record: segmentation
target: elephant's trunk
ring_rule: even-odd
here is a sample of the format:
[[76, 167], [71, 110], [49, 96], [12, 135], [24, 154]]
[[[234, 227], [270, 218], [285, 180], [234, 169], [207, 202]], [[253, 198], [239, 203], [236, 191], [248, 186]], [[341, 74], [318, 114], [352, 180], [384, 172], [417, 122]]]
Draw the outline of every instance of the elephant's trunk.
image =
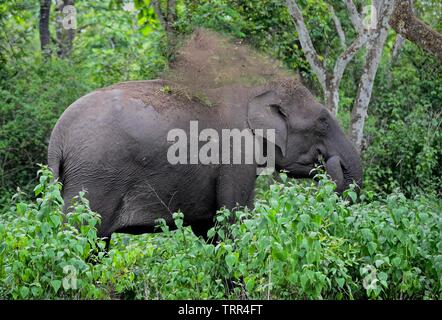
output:
[[348, 188], [350, 184], [355, 183], [360, 189], [362, 186], [362, 169], [361, 160], [359, 154], [352, 144], [344, 134], [337, 124], [336, 127], [332, 129], [332, 133], [327, 144], [328, 153], [328, 157], [326, 157], [326, 168], [327, 172], [335, 182], [337, 186], [336, 192], [341, 193]]
[[327, 160], [326, 164], [326, 168], [327, 172], [332, 178], [335, 182], [337, 186], [337, 192], [341, 192], [346, 189], [345, 188], [344, 176], [341, 164], [341, 159], [337, 156], [332, 156]]

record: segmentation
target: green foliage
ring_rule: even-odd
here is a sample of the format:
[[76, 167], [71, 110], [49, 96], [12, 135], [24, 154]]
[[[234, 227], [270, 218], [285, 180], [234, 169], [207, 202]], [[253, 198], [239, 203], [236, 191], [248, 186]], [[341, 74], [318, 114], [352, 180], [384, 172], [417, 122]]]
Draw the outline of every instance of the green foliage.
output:
[[152, 79], [164, 68], [167, 62], [164, 55], [166, 49], [164, 45], [164, 34], [158, 27], [158, 22], [154, 19], [152, 9], [147, 7], [143, 1], [137, 1], [134, 10], [123, 10], [122, 3], [118, 4], [108, 1], [95, 1], [79, 2], [77, 11], [83, 13], [78, 16], [78, 22], [81, 32], [76, 36], [74, 50], [72, 58], [78, 66], [87, 70], [91, 81], [98, 87], [112, 84], [118, 82], [131, 80]]
[[[91, 263], [86, 260], [99, 248], [103, 249], [103, 244], [97, 241], [96, 228], [100, 221], [99, 216], [89, 210], [88, 203], [82, 192], [79, 196], [75, 208], [71, 213], [65, 216], [62, 212], [63, 200], [60, 194], [61, 184], [51, 181], [52, 177], [49, 170], [44, 167], [39, 172], [39, 183], [34, 190], [35, 194], [39, 198], [34, 202], [24, 202], [16, 198], [16, 204], [6, 213], [2, 217], [0, 223], [0, 297], [16, 299], [46, 299], [54, 297], [63, 298], [102, 298], [103, 294], [95, 280], [99, 278], [104, 269], [104, 265]], [[102, 258], [103, 253], [99, 253], [97, 258]]]
[[368, 150], [364, 154], [366, 165], [365, 176], [368, 187], [379, 192], [390, 192], [396, 188], [403, 190], [408, 197], [420, 191], [429, 192], [441, 192], [442, 134], [441, 128], [442, 122], [440, 107], [442, 103], [442, 67], [438, 61], [426, 55], [419, 55], [419, 50], [411, 45], [407, 45], [404, 49], [403, 57], [393, 69], [391, 85], [388, 84], [385, 73], [381, 73], [375, 88], [378, 92], [371, 106], [375, 124], [366, 128], [370, 143]]
[[67, 61], [55, 59], [49, 65], [39, 61], [28, 63], [23, 61], [16, 75], [5, 82], [0, 90], [0, 116], [2, 123], [0, 130], [0, 193], [20, 186], [24, 187], [35, 177], [36, 163], [45, 163], [47, 146], [50, 133], [58, 118], [67, 106], [92, 89], [92, 85], [84, 79], [84, 74]]
[[195, 26], [201, 26], [227, 33], [244, 40], [273, 57], [281, 60], [291, 69], [298, 70], [310, 81], [309, 68], [296, 37], [296, 30], [292, 22], [284, 2], [276, 0], [256, 1], [217, 0], [215, 1], [192, 1], [185, 5], [182, 16], [179, 21], [180, 26], [180, 30], [186, 31], [190, 30]]
[[[438, 298], [442, 293], [442, 274], [440, 233], [442, 229], [440, 213], [442, 202], [419, 197], [409, 201], [401, 194], [394, 194], [379, 202], [363, 203], [350, 206], [333, 192], [335, 186], [324, 176], [319, 176], [319, 187], [312, 185], [305, 186], [282, 177], [283, 183], [275, 183], [261, 195], [256, 204], [255, 210], [251, 212], [238, 212], [237, 217], [243, 222], [229, 228], [233, 238], [233, 266], [231, 273], [234, 279], [243, 279], [247, 296], [251, 298], [340, 299], [380, 298], [385, 299], [416, 298]], [[366, 193], [363, 198], [367, 199], [372, 196]], [[351, 191], [347, 191], [348, 196], [354, 197]]]
[[370, 274], [366, 280], [375, 285], [366, 290], [367, 296], [372, 298], [395, 299], [416, 299], [427, 298], [440, 299], [442, 292], [442, 244], [440, 236], [442, 229], [442, 220], [440, 214], [442, 208], [440, 199], [418, 196], [409, 201], [402, 193], [393, 193], [384, 199], [367, 205], [359, 204], [352, 207], [352, 214], [345, 218], [353, 242], [359, 244], [359, 254], [361, 258], [361, 275], [366, 275], [368, 269]]
[[[440, 299], [442, 295], [442, 243], [440, 237], [442, 231], [441, 200], [419, 196], [410, 201], [397, 192], [383, 200], [366, 203], [373, 196], [369, 193], [361, 195], [361, 202], [353, 206], [334, 193], [335, 184], [322, 174], [317, 175], [319, 185], [300, 183], [281, 174], [280, 182], [273, 182], [269, 188], [260, 190], [255, 209], [234, 212], [237, 222], [233, 225], [229, 223], [233, 213], [223, 209], [217, 214], [215, 227], [207, 234], [217, 240], [207, 243], [193, 234], [190, 228], [183, 225], [183, 213], [174, 213], [177, 230], [171, 231], [164, 221], [158, 221], [163, 233], [133, 237], [126, 235], [116, 236], [107, 255], [102, 252], [104, 245], [97, 236], [98, 216], [90, 210], [82, 192], [68, 215], [62, 213], [63, 201], [60, 196], [60, 184], [52, 181], [51, 173], [44, 166], [40, 173], [39, 183], [34, 189], [36, 201], [22, 201], [18, 195], [14, 204], [0, 220], [0, 297], [9, 299], [24, 298], [113, 298], [136, 299], [212, 299], [235, 298], [270, 299]], [[354, 199], [357, 195], [350, 188], [345, 195]], [[234, 284], [233, 290], [229, 289], [229, 282]]]
[[[123, 10], [109, 1], [79, 1], [76, 5], [78, 16], [78, 26], [81, 31], [77, 33], [74, 42], [74, 51], [69, 59], [60, 59], [54, 56], [47, 60], [43, 59], [39, 51], [39, 41], [32, 41], [30, 27], [38, 25], [37, 16], [38, 6], [19, 0], [0, 5], [0, 26], [11, 32], [0, 32], [0, 47], [8, 50], [0, 50], [1, 54], [6, 53], [6, 65], [0, 64], [0, 206], [5, 203], [17, 186], [24, 188], [35, 179], [36, 163], [46, 163], [47, 147], [51, 131], [63, 111], [77, 99], [97, 88], [123, 81], [154, 78], [165, 66], [166, 60], [163, 54], [163, 33], [154, 26], [147, 34], [142, 32], [144, 27], [139, 24], [137, 12]], [[21, 36], [28, 41], [21, 41]], [[7, 20], [13, 16], [15, 20]]]
[[246, 36], [242, 30], [246, 26], [246, 22], [242, 16], [232, 7], [226, 1], [220, 0], [213, 1], [187, 1], [190, 2], [182, 7], [180, 18], [177, 24], [177, 28], [182, 32], [189, 33], [196, 26], [207, 28], [230, 34], [238, 38], [243, 38]]
[[225, 298], [227, 294], [226, 288], [225, 271], [219, 264], [224, 259], [224, 252], [217, 246], [206, 244], [203, 240], [196, 237], [189, 227], [183, 227], [183, 213], [174, 214], [175, 223], [178, 227], [177, 231], [170, 231], [163, 221], [159, 221], [159, 227], [164, 232], [157, 236], [143, 236], [137, 241], [133, 241], [133, 237], [125, 236], [119, 236], [116, 241], [114, 250], [124, 256], [128, 253], [124, 248], [129, 244], [129, 249], [138, 253], [134, 256], [135, 262], [130, 270], [134, 273], [134, 278], [128, 287], [119, 286], [122, 295], [137, 299], [218, 299]]
[[32, 26], [35, 20], [33, 18], [37, 13], [38, 7], [37, 3], [24, 0], [12, 0], [8, 1], [1, 1], [0, 6], [0, 81], [6, 80], [11, 74], [14, 74], [13, 65], [15, 63], [21, 58], [27, 55], [25, 48], [26, 43], [32, 38], [33, 32]]

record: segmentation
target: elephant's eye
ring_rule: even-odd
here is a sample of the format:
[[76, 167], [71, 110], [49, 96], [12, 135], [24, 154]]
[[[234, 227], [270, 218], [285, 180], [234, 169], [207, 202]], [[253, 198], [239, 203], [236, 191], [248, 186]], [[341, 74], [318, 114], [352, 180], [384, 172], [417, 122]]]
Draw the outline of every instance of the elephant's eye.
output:
[[287, 118], [287, 114], [285, 112], [281, 107], [280, 105], [276, 104], [271, 104], [269, 105], [271, 109], [275, 111], [279, 114]]
[[329, 124], [328, 119], [326, 116], [323, 115], [319, 117], [316, 123], [316, 131], [321, 135], [326, 135], [326, 133], [328, 129]]

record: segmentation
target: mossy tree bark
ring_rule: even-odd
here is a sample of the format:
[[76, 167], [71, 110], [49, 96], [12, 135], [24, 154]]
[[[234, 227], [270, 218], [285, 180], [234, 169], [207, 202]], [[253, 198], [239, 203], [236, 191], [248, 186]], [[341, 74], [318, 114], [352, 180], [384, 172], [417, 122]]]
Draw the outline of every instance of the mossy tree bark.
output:
[[436, 56], [440, 60], [442, 61], [442, 34], [437, 32], [417, 18], [416, 17], [413, 11], [412, 0], [397, 0], [394, 12], [390, 20], [390, 25], [396, 32], [428, 52]]

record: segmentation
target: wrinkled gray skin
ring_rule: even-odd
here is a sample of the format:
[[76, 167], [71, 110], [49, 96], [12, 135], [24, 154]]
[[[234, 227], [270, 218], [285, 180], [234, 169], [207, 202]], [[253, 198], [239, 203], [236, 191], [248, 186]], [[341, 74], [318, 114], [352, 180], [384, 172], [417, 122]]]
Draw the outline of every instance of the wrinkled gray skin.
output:
[[99, 90], [80, 98], [65, 111], [57, 123], [52, 133], [49, 146], [48, 162], [55, 175], [63, 184], [62, 194], [65, 201], [65, 211], [69, 208], [72, 198], [85, 189], [92, 209], [101, 215], [103, 221], [99, 227], [99, 236], [109, 238], [115, 232], [136, 234], [154, 231], [155, 221], [160, 217], [173, 226], [172, 213], [181, 210], [185, 216], [184, 221], [199, 235], [205, 236], [212, 225], [214, 215], [218, 209], [224, 206], [230, 209], [240, 206], [253, 207], [254, 191], [256, 176], [256, 165], [170, 165], [167, 160], [167, 150], [173, 144], [166, 139], [169, 129], [180, 128], [189, 133], [189, 120], [199, 120], [199, 131], [205, 128], [221, 129], [272, 128], [276, 130], [276, 166], [278, 170], [285, 169], [292, 178], [310, 178], [310, 172], [318, 161], [319, 153], [325, 159], [327, 171], [337, 183], [337, 191], [341, 192], [353, 181], [360, 185], [362, 173], [360, 158], [332, 115], [318, 103], [306, 88], [298, 84], [277, 82], [256, 88], [234, 86], [211, 91], [210, 97], [220, 102], [214, 106], [207, 106], [183, 95], [170, 93], [164, 90], [166, 82], [162, 80], [128, 82]]

